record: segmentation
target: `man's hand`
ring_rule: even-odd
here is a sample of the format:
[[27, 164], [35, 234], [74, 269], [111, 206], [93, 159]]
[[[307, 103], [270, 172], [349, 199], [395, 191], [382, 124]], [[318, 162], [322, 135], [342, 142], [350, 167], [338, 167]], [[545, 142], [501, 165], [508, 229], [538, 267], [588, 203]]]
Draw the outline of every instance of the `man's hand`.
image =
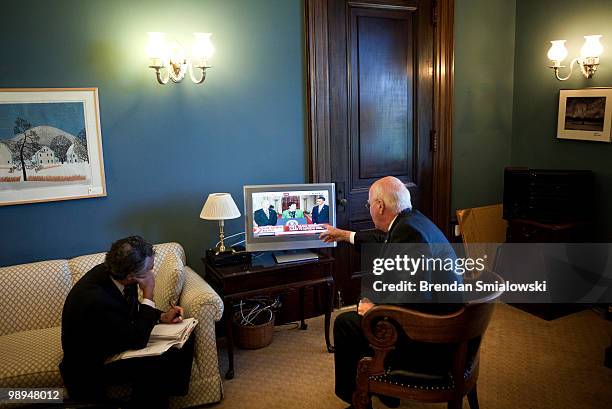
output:
[[358, 314], [362, 316], [370, 309], [375, 306], [369, 299], [365, 298], [364, 298], [362, 299], [361, 299], [358, 305]]
[[320, 233], [320, 239], [327, 243], [334, 242], [343, 241], [350, 242], [350, 236], [351, 232], [349, 231], [336, 228], [328, 224], [324, 224], [327, 231]]
[[134, 276], [134, 277], [143, 293], [143, 297], [153, 301], [154, 293], [155, 281], [155, 277], [152, 270], [142, 274]]
[[160, 319], [161, 322], [169, 324], [174, 323], [178, 323], [182, 321], [183, 312], [183, 308], [179, 306], [176, 306], [171, 308], [167, 311], [161, 314]]

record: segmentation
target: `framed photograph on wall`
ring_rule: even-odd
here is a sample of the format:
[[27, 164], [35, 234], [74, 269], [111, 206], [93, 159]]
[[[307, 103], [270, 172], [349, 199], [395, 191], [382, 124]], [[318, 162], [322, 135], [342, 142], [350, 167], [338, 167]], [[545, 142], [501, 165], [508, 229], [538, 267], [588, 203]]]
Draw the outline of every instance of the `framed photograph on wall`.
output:
[[612, 110], [612, 88], [587, 88], [589, 89], [569, 90], [560, 90], [559, 101], [558, 126], [557, 135], [557, 139], [568, 139], [594, 141], [607, 142], [611, 142]]
[[0, 89], [0, 206], [29, 203], [88, 198], [106, 196], [106, 190], [102, 149], [98, 94], [97, 88], [30, 88], [26, 89]]

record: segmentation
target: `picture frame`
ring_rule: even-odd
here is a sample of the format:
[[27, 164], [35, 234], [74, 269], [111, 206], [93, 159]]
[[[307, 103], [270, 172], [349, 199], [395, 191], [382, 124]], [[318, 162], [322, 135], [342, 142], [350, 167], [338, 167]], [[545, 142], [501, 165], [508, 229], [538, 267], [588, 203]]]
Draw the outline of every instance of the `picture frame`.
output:
[[101, 197], [107, 195], [103, 159], [98, 92], [98, 88], [10, 88], [0, 90], [0, 206]]
[[557, 130], [557, 139], [566, 139], [605, 142], [611, 142], [612, 117], [612, 88], [590, 88], [574, 90], [560, 90]]

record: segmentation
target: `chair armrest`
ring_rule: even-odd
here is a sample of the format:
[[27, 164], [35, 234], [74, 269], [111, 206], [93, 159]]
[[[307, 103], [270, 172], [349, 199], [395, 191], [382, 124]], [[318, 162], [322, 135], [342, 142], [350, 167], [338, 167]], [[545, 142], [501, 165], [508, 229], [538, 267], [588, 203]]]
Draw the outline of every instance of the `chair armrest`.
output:
[[389, 314], [388, 306], [375, 306], [366, 312], [361, 321], [362, 330], [368, 342], [374, 351], [374, 356], [362, 358], [358, 365], [358, 378], [364, 379], [371, 375], [379, 375], [385, 372], [384, 363], [387, 354], [394, 348], [398, 338], [398, 330], [393, 322], [388, 320]]
[[375, 306], [368, 310], [364, 315], [361, 322], [361, 326], [364, 334], [368, 342], [374, 350], [374, 357], [367, 359], [362, 359], [363, 364], [360, 363], [359, 372], [365, 375], [376, 375], [384, 373], [384, 362], [387, 355], [390, 351], [394, 349], [398, 339], [398, 331], [403, 331], [409, 336], [417, 332], [425, 330], [428, 326], [428, 322], [437, 320], [448, 316], [442, 316], [425, 313], [414, 310], [401, 306], [384, 304]]
[[186, 317], [194, 317], [201, 321], [202, 313], [212, 314], [213, 321], [219, 321], [223, 313], [223, 303], [220, 297], [208, 283], [194, 271], [189, 267], [185, 265], [185, 282], [180, 297], [179, 303], [184, 308]]

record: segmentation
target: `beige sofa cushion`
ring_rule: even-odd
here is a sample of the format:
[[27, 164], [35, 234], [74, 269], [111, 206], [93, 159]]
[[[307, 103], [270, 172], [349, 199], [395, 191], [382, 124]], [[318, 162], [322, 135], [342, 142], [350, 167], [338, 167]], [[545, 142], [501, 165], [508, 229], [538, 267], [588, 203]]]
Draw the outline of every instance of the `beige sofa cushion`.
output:
[[175, 242], [169, 242], [171, 243], [166, 243], [154, 245], [155, 255], [154, 273], [156, 277], [167, 255], [172, 254], [176, 256], [178, 260], [182, 262], [183, 265], [186, 264], [186, 260], [184, 250], [181, 245]]
[[49, 261], [18, 265], [0, 268], [0, 306], [0, 335], [29, 330], [59, 326], [64, 301], [72, 285], [67, 260], [54, 260]]
[[[70, 270], [72, 274], [72, 280], [73, 284], [77, 282], [86, 273], [95, 266], [104, 262], [106, 254], [106, 252], [80, 256], [72, 259], [68, 261]], [[169, 243], [158, 244], [153, 246], [156, 254], [154, 268], [154, 273], [157, 275], [166, 255], [171, 254], [175, 255], [184, 265], [185, 261], [185, 254], [181, 245], [177, 243], [173, 242]]]
[[163, 311], [167, 311], [170, 307], [170, 302], [178, 304], [180, 295], [185, 281], [184, 264], [174, 253], [170, 253], [165, 256], [163, 261], [160, 265], [159, 271], [156, 276], [155, 281], [154, 297], [157, 308]]
[[2, 359], [0, 359], [0, 387], [54, 387], [63, 385], [58, 365], [63, 356], [61, 344], [61, 328], [57, 327], [18, 332], [7, 335], [0, 336], [0, 351], [2, 351]]
[[94, 267], [104, 262], [106, 254], [106, 252], [92, 254], [80, 256], [69, 260], [68, 262], [69, 266], [72, 276], [72, 280], [73, 286], [81, 278], [90, 270]]

